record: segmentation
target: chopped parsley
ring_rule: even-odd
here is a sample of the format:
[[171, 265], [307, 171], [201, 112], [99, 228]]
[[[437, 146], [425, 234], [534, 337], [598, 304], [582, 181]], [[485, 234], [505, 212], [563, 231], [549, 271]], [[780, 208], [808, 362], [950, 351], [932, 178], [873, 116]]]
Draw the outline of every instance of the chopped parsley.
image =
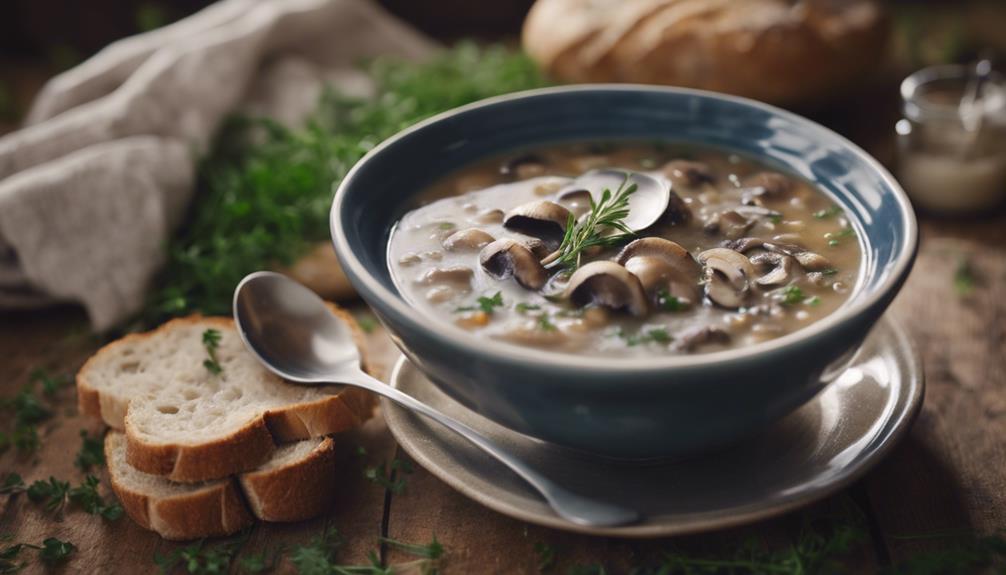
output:
[[91, 437], [86, 430], [81, 430], [80, 435], [82, 442], [81, 448], [76, 455], [74, 463], [81, 471], [88, 471], [94, 466], [100, 466], [104, 464], [104, 459], [103, 444], [100, 435], [96, 437]]
[[557, 326], [550, 321], [548, 314], [542, 314], [538, 319], [538, 326], [541, 330], [546, 331], [557, 331]]
[[824, 238], [828, 240], [828, 246], [835, 247], [841, 244], [840, 240], [844, 238], [855, 236], [855, 230], [851, 227], [847, 227], [837, 232], [829, 232], [824, 234]]
[[673, 312], [677, 312], [685, 310], [687, 306], [680, 301], [677, 297], [671, 294], [665, 287], [657, 291], [657, 305], [664, 311]]
[[376, 318], [372, 315], [368, 313], [360, 313], [355, 318], [360, 328], [364, 333], [369, 334], [374, 332], [378, 325]]
[[529, 311], [534, 311], [542, 309], [538, 304], [529, 304], [525, 302], [520, 302], [515, 305], [515, 310], [519, 313], [523, 314]]
[[954, 272], [953, 281], [953, 286], [956, 293], [961, 297], [966, 297], [972, 294], [975, 288], [976, 282], [976, 276], [971, 263], [967, 258], [962, 258]]
[[817, 211], [813, 213], [813, 217], [817, 219], [828, 219], [843, 213], [842, 209], [838, 206], [831, 206], [831, 207]]
[[811, 306], [815, 306], [821, 304], [821, 299], [817, 296], [809, 296], [798, 286], [794, 285], [790, 285], [776, 292], [777, 297], [783, 305], [794, 305], [803, 304]]
[[437, 225], [438, 229], [443, 230], [452, 230], [456, 228], [456, 224], [455, 224], [451, 222], [442, 222]]
[[504, 304], [501, 293], [499, 291], [491, 297], [482, 296], [477, 299], [477, 305], [471, 306], [464, 306], [456, 308], [456, 312], [482, 311], [487, 314], [493, 314], [496, 307], [502, 307]]
[[26, 487], [21, 476], [18, 473], [10, 472], [3, 476], [3, 478], [0, 482], [0, 494], [9, 494], [18, 493], [24, 491]]
[[[25, 455], [35, 452], [41, 443], [38, 431], [39, 425], [52, 416], [52, 409], [42, 400], [45, 398], [52, 399], [61, 387], [66, 386], [69, 380], [66, 376], [52, 376], [40, 369], [34, 369], [28, 379], [28, 384], [12, 397], [0, 399], [0, 413], [5, 421], [13, 427], [9, 429], [0, 429], [0, 454], [13, 447], [21, 454]], [[35, 393], [36, 384], [42, 384], [42, 397]]]
[[47, 481], [40, 480], [36, 481], [29, 486], [26, 491], [28, 497], [33, 503], [41, 504], [46, 511], [57, 515], [61, 514], [68, 502], [93, 515], [99, 515], [108, 520], [117, 520], [123, 513], [122, 507], [116, 503], [107, 504], [98, 492], [97, 487], [100, 482], [94, 475], [87, 475], [81, 485], [71, 488], [70, 483], [51, 477]]
[[673, 338], [665, 328], [653, 328], [640, 333], [631, 334], [621, 329], [615, 334], [625, 341], [628, 346], [633, 347], [643, 344], [654, 343], [666, 345], [672, 342]]
[[202, 343], [206, 350], [209, 357], [203, 362], [203, 366], [213, 375], [220, 375], [223, 369], [219, 362], [216, 354], [221, 338], [221, 332], [215, 329], [206, 329], [202, 335]]

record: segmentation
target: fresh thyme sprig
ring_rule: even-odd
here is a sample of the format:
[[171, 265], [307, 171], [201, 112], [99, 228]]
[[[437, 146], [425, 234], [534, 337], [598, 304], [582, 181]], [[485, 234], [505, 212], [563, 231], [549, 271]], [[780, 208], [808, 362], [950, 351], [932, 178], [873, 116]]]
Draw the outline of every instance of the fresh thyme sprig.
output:
[[[543, 260], [542, 264], [548, 269], [563, 267], [574, 269], [579, 267], [582, 254], [585, 250], [597, 246], [607, 247], [618, 244], [635, 235], [633, 231], [624, 224], [624, 220], [629, 214], [629, 197], [638, 189], [635, 183], [630, 184], [627, 173], [625, 178], [613, 194], [608, 188], [603, 191], [599, 201], [590, 200], [590, 212], [578, 222], [571, 214], [568, 219], [564, 236], [558, 249]], [[621, 233], [610, 234], [611, 229]]]

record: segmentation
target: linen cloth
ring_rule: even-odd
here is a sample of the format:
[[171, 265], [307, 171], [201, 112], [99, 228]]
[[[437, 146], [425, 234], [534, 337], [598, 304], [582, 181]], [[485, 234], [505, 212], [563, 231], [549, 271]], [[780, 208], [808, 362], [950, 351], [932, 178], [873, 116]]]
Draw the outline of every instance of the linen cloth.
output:
[[384, 54], [420, 59], [436, 49], [435, 44], [366, 0], [223, 0], [177, 23], [113, 43], [82, 64], [50, 80], [35, 101], [22, 129], [0, 138], [0, 308], [39, 307], [64, 300], [82, 303], [95, 330], [105, 330], [139, 310], [164, 257], [164, 246], [184, 214], [193, 192], [196, 161], [205, 153], [220, 122], [237, 109], [270, 116], [294, 125], [313, 109], [326, 83], [349, 94], [365, 94], [369, 88], [366, 76], [354, 68], [361, 59]]

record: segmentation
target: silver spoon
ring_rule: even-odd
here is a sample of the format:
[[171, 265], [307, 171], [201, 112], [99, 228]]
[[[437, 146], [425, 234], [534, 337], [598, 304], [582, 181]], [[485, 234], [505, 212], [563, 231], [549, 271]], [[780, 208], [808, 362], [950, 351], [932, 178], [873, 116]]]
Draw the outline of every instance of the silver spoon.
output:
[[292, 382], [315, 385], [338, 384], [358, 387], [388, 398], [403, 407], [426, 416], [457, 433], [508, 467], [531, 485], [543, 496], [558, 515], [576, 524], [595, 526], [613, 526], [636, 522], [640, 517], [636, 511], [586, 498], [566, 490], [505, 451], [479, 432], [364, 373], [359, 367], [360, 355], [348, 327], [327, 310], [322, 300], [309, 289], [282, 275], [270, 272], [257, 272], [246, 276], [236, 288], [234, 298], [234, 315], [239, 333], [246, 346], [270, 371]]

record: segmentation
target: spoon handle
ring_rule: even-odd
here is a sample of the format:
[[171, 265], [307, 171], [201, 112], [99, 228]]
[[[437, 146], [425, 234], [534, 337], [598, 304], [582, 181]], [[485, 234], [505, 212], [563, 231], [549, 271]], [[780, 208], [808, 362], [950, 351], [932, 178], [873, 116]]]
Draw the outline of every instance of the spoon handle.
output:
[[355, 372], [350, 377], [340, 373], [337, 382], [362, 388], [387, 398], [407, 409], [422, 414], [457, 433], [506, 466], [526, 481], [542, 494], [556, 513], [564, 518], [577, 524], [596, 526], [615, 526], [634, 522], [639, 519], [639, 514], [633, 510], [593, 500], [573, 493], [560, 486], [508, 453], [475, 429], [362, 372]]

